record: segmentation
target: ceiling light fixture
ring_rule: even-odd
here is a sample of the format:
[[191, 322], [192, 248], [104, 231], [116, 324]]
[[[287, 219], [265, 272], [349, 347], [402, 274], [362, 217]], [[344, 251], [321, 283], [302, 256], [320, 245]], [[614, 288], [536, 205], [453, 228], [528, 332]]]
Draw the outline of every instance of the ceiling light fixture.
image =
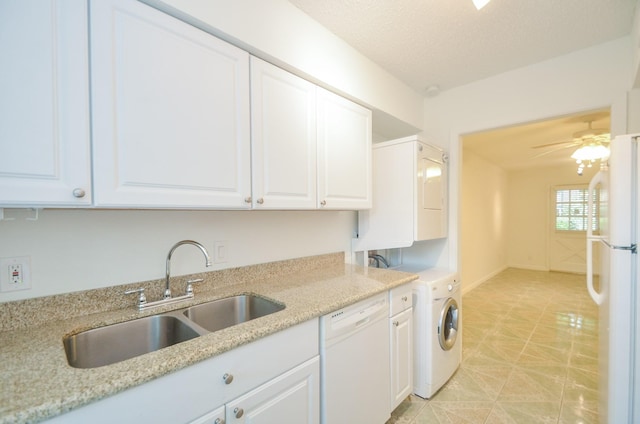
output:
[[485, 5], [489, 3], [490, 0], [472, 0], [477, 10], [478, 10], [482, 9]]
[[603, 145], [600, 141], [597, 140], [586, 143], [576, 150], [571, 156], [575, 160], [578, 165], [577, 174], [582, 176], [585, 166], [590, 168], [596, 160], [601, 160], [608, 158], [610, 153], [609, 148]]

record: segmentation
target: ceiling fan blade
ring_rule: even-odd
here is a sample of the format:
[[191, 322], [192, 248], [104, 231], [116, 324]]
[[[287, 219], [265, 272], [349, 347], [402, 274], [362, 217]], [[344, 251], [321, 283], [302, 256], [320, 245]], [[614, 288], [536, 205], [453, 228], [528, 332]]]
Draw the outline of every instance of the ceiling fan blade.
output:
[[572, 143], [570, 144], [580, 143], [575, 140], [571, 139], [573, 140], [570, 140], [558, 142], [546, 144], [533, 146], [530, 148], [535, 149], [536, 149], [554, 146], [563, 144], [567, 144]]
[[580, 143], [573, 143], [573, 144], [549, 150], [538, 154], [532, 157], [533, 158], [539, 158], [549, 154], [553, 153], [567, 149], [569, 149], [580, 145]]

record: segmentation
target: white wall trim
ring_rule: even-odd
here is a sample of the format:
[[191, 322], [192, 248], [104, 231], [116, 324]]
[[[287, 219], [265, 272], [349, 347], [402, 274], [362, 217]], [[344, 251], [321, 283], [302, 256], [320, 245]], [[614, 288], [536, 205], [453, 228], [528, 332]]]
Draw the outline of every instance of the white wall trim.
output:
[[528, 264], [510, 264], [506, 267], [509, 268], [515, 268], [524, 270], [539, 271], [547, 272], [552, 271], [547, 267], [543, 266], [539, 266]]
[[505, 265], [490, 273], [484, 277], [473, 282], [469, 284], [463, 284], [462, 293], [464, 295], [473, 289], [479, 286], [485, 282], [499, 274], [509, 268], [509, 266]]

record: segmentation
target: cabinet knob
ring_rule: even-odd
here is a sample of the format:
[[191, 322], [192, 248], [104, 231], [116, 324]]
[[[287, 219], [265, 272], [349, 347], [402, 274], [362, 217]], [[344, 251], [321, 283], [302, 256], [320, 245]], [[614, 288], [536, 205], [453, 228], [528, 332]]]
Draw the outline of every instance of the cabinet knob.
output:
[[74, 197], [79, 198], [83, 198], [86, 194], [85, 190], [81, 188], [75, 188], [72, 193]]
[[244, 200], [245, 203], [251, 203], [252, 201], [252, 197], [248, 196], [250, 197], [246, 197]]
[[224, 383], [228, 385], [231, 384], [234, 378], [232, 374], [226, 373], [223, 376]]
[[242, 408], [236, 407], [233, 412], [234, 412], [236, 418], [241, 418], [243, 416], [244, 412]]
[[321, 206], [326, 206], [327, 203], [326, 200], [322, 200], [320, 203]]
[[263, 204], [264, 203], [264, 199], [263, 198], [259, 198], [256, 202], [259, 204]]
[[394, 326], [398, 327], [399, 326], [399, 322], [398, 321], [394, 321], [393, 324]]
[[402, 301], [406, 302], [408, 299], [408, 297], [407, 296], [403, 296], [402, 299]]
[[225, 424], [225, 420], [220, 418], [217, 418], [214, 423], [215, 424]]

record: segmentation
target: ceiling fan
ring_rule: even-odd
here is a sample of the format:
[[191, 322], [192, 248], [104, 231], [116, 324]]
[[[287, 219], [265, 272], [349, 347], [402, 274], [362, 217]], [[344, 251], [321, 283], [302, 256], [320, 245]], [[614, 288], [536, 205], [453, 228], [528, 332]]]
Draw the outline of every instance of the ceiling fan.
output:
[[593, 119], [583, 121], [588, 124], [588, 129], [577, 131], [573, 133], [573, 139], [545, 144], [532, 146], [533, 149], [538, 149], [556, 146], [563, 146], [543, 153], [541, 155], [547, 154], [556, 151], [595, 143], [598, 144], [608, 144], [610, 141], [610, 134], [608, 129], [604, 128], [593, 128], [592, 125]]
[[533, 149], [540, 149], [550, 147], [554, 147], [535, 156], [540, 157], [561, 150], [578, 147], [570, 157], [576, 160], [578, 166], [577, 174], [582, 175], [585, 165], [590, 168], [596, 160], [608, 159], [609, 153], [608, 145], [610, 142], [610, 134], [608, 129], [604, 128], [593, 128], [592, 124], [596, 117], [589, 117], [582, 121], [588, 124], [588, 128], [586, 129], [574, 132], [571, 140], [562, 141], [534, 146]]

